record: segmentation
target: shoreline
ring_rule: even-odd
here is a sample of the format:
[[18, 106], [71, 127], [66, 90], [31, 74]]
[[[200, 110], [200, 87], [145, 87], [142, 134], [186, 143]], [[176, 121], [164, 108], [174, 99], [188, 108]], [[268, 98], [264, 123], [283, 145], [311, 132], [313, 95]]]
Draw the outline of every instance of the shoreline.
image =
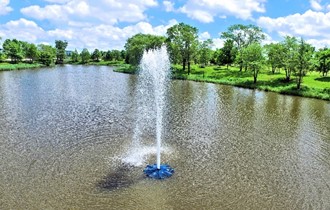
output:
[[39, 63], [19, 63], [15, 64], [9, 63], [0, 63], [0, 71], [9, 71], [20, 70], [31, 69], [47, 67], [47, 66], [44, 65]]
[[[330, 81], [329, 84], [329, 88], [312, 88], [302, 84], [302, 88], [300, 90], [296, 89], [296, 85], [293, 79], [288, 83], [282, 83], [283, 86], [279, 89], [276, 85], [281, 81], [258, 81], [257, 84], [254, 84], [251, 77], [251, 80], [242, 81], [238, 80], [231, 80], [211, 78], [201, 73], [192, 74], [188, 75], [184, 74], [176, 74], [174, 73], [171, 78], [177, 80], [184, 80], [198, 82], [203, 82], [217, 84], [232, 86], [236, 87], [263, 91], [268, 92], [272, 92], [277, 93], [283, 95], [298, 96], [308, 98], [320, 99], [321, 100], [330, 101]], [[115, 72], [130, 74], [135, 74], [136, 69], [132, 68], [120, 68], [112, 70]], [[277, 83], [273, 87], [270, 85]]]
[[[255, 84], [250, 80], [238, 80], [238, 78], [232, 78], [228, 79], [224, 78], [213, 78], [208, 75], [204, 75], [204, 71], [194, 71], [196, 72], [189, 75], [177, 72], [172, 74], [171, 78], [177, 80], [185, 80], [197, 82], [202, 82], [225, 85], [249, 89], [255, 90], [259, 90], [267, 92], [273, 92], [285, 95], [297, 96], [309, 98], [313, 98], [323, 100], [330, 101], [330, 82], [329, 82], [329, 87], [325, 88], [319, 88], [309, 87], [303, 84], [300, 90], [296, 89], [294, 80], [288, 83], [282, 83], [279, 79], [272, 81], [267, 81], [263, 80], [259, 81]], [[109, 66], [114, 67], [113, 71], [119, 73], [136, 74], [136, 68], [128, 64], [119, 63], [113, 62], [90, 62], [85, 64], [75, 63], [64, 63], [70, 65], [88, 65], [105, 66]], [[33, 64], [25, 63], [14, 64], [6, 63], [0, 63], [0, 71], [9, 71], [16, 70], [33, 69], [46, 67], [47, 66], [37, 63]], [[330, 78], [329, 76], [324, 78]]]

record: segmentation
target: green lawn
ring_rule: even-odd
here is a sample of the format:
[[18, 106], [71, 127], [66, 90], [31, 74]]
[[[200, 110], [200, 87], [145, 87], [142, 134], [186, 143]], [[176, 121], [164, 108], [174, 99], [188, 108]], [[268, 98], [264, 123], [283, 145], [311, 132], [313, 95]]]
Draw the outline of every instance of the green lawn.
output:
[[228, 67], [210, 66], [203, 68], [196, 65], [192, 66], [191, 74], [187, 76], [187, 72], [182, 72], [180, 64], [173, 67], [173, 78], [178, 79], [183, 79], [208, 82], [231, 85], [248, 88], [257, 89], [268, 91], [277, 92], [283, 94], [298, 95], [300, 96], [317, 98], [326, 100], [330, 100], [330, 76], [326, 77], [322, 77], [320, 73], [316, 72], [308, 72], [306, 76], [303, 79], [302, 88], [299, 90], [296, 89], [296, 82], [295, 77], [293, 74], [290, 82], [284, 82], [285, 74], [283, 70], [274, 74], [266, 67], [259, 73], [258, 77], [257, 84], [253, 84], [253, 75], [251, 71], [244, 71], [240, 72], [238, 67]]

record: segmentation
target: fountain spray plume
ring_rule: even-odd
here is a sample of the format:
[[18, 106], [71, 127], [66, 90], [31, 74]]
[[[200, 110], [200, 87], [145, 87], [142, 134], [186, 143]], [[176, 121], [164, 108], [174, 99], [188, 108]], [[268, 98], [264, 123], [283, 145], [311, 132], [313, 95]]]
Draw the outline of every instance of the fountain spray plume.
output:
[[157, 153], [157, 163], [153, 165], [149, 165], [145, 168], [144, 172], [147, 176], [155, 178], [163, 178], [171, 176], [174, 170], [167, 165], [161, 165], [161, 146], [163, 130], [163, 118], [164, 110], [166, 107], [166, 93], [168, 88], [170, 77], [170, 62], [168, 54], [165, 45], [158, 49], [153, 49], [144, 52], [141, 61], [140, 65], [139, 80], [147, 83], [152, 82], [152, 89], [154, 102], [156, 109], [156, 131]]

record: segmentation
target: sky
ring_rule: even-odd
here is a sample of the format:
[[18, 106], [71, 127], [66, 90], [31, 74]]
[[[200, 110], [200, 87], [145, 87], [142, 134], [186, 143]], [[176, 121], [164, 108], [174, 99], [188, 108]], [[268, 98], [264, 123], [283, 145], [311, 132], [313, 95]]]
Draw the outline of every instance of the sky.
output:
[[301, 37], [318, 48], [330, 45], [330, 0], [325, 0], [0, 0], [0, 42], [1, 46], [5, 39], [17, 39], [37, 44], [47, 44], [54, 45], [55, 40], [68, 40], [68, 50], [81, 50], [85, 48], [92, 50], [96, 49], [104, 50], [123, 49], [127, 39], [138, 33], [165, 35], [168, 28], [178, 23], [183, 22], [199, 29], [199, 40], [212, 39], [214, 44], [213, 49], [222, 47], [224, 41], [220, 37], [221, 33], [226, 31], [228, 27], [234, 24], [251, 24], [261, 27], [266, 36], [264, 44], [281, 41], [285, 35]]

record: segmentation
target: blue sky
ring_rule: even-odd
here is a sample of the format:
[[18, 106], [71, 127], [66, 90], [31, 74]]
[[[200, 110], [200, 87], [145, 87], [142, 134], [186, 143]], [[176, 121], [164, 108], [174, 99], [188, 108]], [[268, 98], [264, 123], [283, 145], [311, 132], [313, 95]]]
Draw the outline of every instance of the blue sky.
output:
[[211, 38], [214, 42], [214, 48], [221, 47], [224, 41], [218, 36], [232, 24], [253, 24], [262, 28], [267, 38], [264, 43], [276, 42], [281, 40], [283, 36], [288, 35], [302, 37], [310, 43], [317, 47], [330, 46], [330, 1], [322, 0], [175, 0], [52, 0], [0, 0], [0, 35], [2, 42], [8, 38], [14, 38], [38, 44], [43, 43], [54, 45], [54, 41], [59, 39], [69, 41], [69, 49], [78, 49], [87, 48], [91, 50], [97, 48], [102, 50], [115, 49], [123, 49], [126, 39], [137, 33], [147, 33], [159, 35], [165, 35], [167, 29], [177, 23], [184, 22], [198, 28], [200, 40]]

